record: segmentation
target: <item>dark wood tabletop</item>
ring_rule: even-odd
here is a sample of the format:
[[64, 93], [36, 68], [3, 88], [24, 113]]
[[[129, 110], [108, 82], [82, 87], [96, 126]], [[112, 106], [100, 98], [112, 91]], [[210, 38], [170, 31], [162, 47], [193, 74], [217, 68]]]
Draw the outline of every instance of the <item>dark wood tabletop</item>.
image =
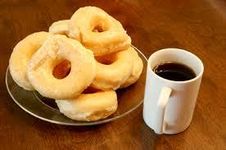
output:
[[[114, 0], [110, 1], [100, 0], [31, 0], [0, 0], [0, 103], [0, 150], [29, 149], [113, 149], [121, 150], [136, 149], [142, 149], [146, 150], [153, 149], [190, 149], [221, 150], [226, 149], [226, 62], [226, 1], [220, 0], [189, 0], [185, 1], [177, 0], [160, 0], [156, 1], [146, 0]], [[15, 104], [7, 92], [5, 84], [5, 74], [11, 52], [16, 43], [29, 34], [42, 30], [47, 31], [49, 26], [55, 21], [63, 19], [68, 19], [80, 6], [92, 5], [100, 7], [106, 11], [121, 22], [128, 32], [132, 39], [132, 43], [144, 53], [148, 57], [154, 52], [160, 49], [170, 47], [174, 47], [186, 49], [198, 55], [202, 60], [205, 66], [205, 70], [192, 122], [190, 126], [186, 131], [176, 135], [157, 135], [149, 128], [145, 124], [142, 117], [142, 105], [133, 112], [119, 120], [101, 125], [86, 127], [74, 127], [62, 126], [42, 121], [26, 113]]]

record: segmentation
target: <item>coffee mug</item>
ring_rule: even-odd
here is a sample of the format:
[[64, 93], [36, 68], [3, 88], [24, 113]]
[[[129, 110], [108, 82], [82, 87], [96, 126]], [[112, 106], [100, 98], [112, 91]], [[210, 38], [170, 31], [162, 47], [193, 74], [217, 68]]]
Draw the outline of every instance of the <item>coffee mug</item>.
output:
[[[176, 48], [167, 48], [158, 51], [154, 53], [150, 56], [148, 60], [146, 81], [145, 90], [144, 102], [143, 107], [143, 118], [145, 122], [149, 127], [153, 129], [155, 133], [160, 134], [175, 134], [179, 133], [183, 131], [190, 125], [192, 118], [197, 98], [202, 77], [204, 70], [204, 66], [201, 60], [195, 55], [188, 51]], [[176, 63], [185, 65], [192, 69], [195, 73], [195, 77], [191, 79], [183, 81], [177, 81], [166, 79], [156, 74], [153, 69], [157, 66], [164, 63], [168, 63], [169, 62]]]

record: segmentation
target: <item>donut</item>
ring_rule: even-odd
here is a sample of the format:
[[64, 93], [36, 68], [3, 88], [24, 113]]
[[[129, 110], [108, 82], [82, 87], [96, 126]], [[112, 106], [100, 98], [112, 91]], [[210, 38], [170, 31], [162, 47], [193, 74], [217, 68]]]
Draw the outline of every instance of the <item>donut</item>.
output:
[[131, 39], [127, 34], [120, 22], [115, 19], [108, 14], [103, 10], [99, 8], [91, 6], [87, 6], [79, 9], [73, 14], [69, 22], [69, 29], [70, 37], [78, 40], [86, 47], [92, 50], [93, 51], [95, 56], [101, 56], [120, 51], [129, 48], [131, 43]]
[[143, 68], [143, 63], [142, 59], [141, 59], [136, 51], [136, 50], [133, 49], [135, 48], [131, 48], [133, 63], [133, 68], [131, 74], [127, 80], [119, 87], [121, 88], [125, 88], [135, 83], [139, 78], [142, 72]]
[[100, 58], [96, 57], [96, 76], [94, 80], [90, 86], [97, 89], [106, 90], [112, 89], [115, 90], [119, 88], [121, 84], [125, 82], [129, 77], [131, 74], [133, 67], [133, 59], [130, 58], [133, 56], [131, 47], [126, 50], [115, 53], [107, 56], [101, 57]]
[[[29, 81], [32, 85], [42, 96], [54, 99], [61, 99], [72, 98], [77, 96], [82, 93], [82, 91], [88, 87], [94, 79], [95, 75], [95, 69], [96, 65], [93, 53], [89, 50], [85, 48], [76, 40], [70, 39], [63, 35], [51, 35], [43, 44], [40, 48], [32, 57], [29, 63], [27, 72]], [[69, 61], [71, 66], [70, 71], [64, 78], [57, 78], [53, 75], [53, 71], [55, 67], [65, 61], [65, 60]]]
[[59, 20], [61, 21], [57, 21], [52, 24], [49, 28], [49, 32], [55, 34], [60, 34], [68, 36], [69, 32], [68, 31], [68, 26], [69, 20]]
[[117, 109], [118, 105], [116, 92], [112, 90], [108, 90], [110, 91], [101, 91], [93, 93], [83, 94], [75, 98], [66, 100], [56, 100], [56, 103], [61, 113], [62, 113], [69, 118], [70, 118], [74, 120], [85, 121], [95, 121], [101, 119], [103, 119], [114, 113]]
[[27, 69], [28, 63], [34, 53], [38, 50], [49, 35], [47, 32], [37, 32], [32, 34], [31, 34], [26, 37], [17, 44], [14, 48], [9, 60], [9, 70], [12, 77], [15, 82], [21, 87], [26, 90], [34, 90], [27, 77]]

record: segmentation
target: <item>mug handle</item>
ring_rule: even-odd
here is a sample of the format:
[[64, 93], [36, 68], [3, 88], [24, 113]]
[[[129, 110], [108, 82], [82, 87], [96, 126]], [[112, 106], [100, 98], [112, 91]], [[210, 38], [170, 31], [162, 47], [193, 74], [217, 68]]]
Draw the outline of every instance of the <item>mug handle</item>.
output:
[[156, 121], [157, 128], [155, 132], [158, 134], [160, 134], [164, 133], [165, 128], [166, 126], [166, 122], [164, 120], [166, 107], [169, 100], [170, 94], [171, 96], [172, 89], [168, 87], [163, 87], [161, 90], [157, 105], [158, 109], [157, 107], [158, 112], [155, 114], [157, 114], [156, 119], [157, 123]]

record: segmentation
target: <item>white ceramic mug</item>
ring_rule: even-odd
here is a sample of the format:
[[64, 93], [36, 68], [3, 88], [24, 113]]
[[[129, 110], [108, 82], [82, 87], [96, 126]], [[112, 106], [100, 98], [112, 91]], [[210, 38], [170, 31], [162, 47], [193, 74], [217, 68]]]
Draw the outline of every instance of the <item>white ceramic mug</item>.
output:
[[[168, 49], [163, 49], [156, 52], [151, 55], [148, 60], [146, 81], [144, 101], [143, 108], [143, 117], [145, 122], [149, 127], [153, 129], [155, 133], [160, 134], [174, 134], [179, 133], [183, 131], [190, 125], [192, 118], [197, 98], [202, 77], [204, 71], [204, 67], [202, 61], [195, 55], [187, 51], [181, 49], [173, 48], [166, 48]], [[165, 79], [157, 75], [152, 69], [158, 65], [167, 62], [173, 62], [183, 64], [187, 66], [192, 69], [196, 73], [196, 77], [192, 79], [184, 81], [176, 81]]]

